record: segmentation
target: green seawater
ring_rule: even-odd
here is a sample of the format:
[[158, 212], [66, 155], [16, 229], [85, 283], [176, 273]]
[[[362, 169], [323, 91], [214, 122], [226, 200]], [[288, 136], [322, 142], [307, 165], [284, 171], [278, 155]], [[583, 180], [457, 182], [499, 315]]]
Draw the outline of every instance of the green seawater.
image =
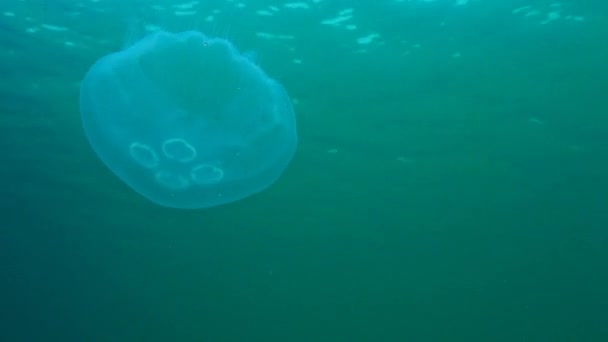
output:
[[[608, 66], [608, 5], [605, 1], [453, 0], [237, 0], [233, 1], [149, 0], [2, 0], [0, 8], [0, 342], [192, 341], [301, 342], [552, 341], [608, 342]], [[132, 191], [102, 164], [84, 138], [78, 107], [80, 82], [93, 62], [160, 28], [174, 32], [192, 29], [231, 40], [242, 51], [253, 51], [256, 63], [284, 85], [292, 98], [298, 122], [299, 145], [295, 157], [279, 181], [259, 195], [208, 210], [176, 210], [156, 206]]]

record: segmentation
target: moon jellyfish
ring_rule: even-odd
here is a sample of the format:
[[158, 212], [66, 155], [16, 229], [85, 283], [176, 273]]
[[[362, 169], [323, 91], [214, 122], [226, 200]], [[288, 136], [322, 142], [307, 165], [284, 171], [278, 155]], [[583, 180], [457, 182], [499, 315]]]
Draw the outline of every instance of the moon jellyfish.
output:
[[286, 90], [279, 82], [271, 78], [247, 56], [240, 53], [229, 40], [210, 38], [197, 31], [187, 31], [180, 33], [157, 32], [147, 36], [121, 51], [109, 54], [96, 61], [86, 74], [80, 88], [80, 111], [85, 134], [91, 146], [103, 163], [117, 176], [135, 191], [154, 203], [167, 207], [192, 209], [211, 207], [239, 200], [266, 189], [280, 177], [295, 153], [297, 142], [295, 114]]

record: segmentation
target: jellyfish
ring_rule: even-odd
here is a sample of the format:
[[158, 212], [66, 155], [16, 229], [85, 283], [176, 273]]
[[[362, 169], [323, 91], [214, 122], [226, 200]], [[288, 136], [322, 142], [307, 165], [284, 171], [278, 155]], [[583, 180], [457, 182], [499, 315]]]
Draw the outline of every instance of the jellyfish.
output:
[[295, 114], [286, 90], [279, 82], [271, 78], [247, 56], [240, 53], [230, 41], [220, 38], [211, 38], [198, 31], [175, 33], [161, 31], [150, 34], [121, 51], [109, 54], [96, 61], [85, 75], [80, 88], [80, 110], [82, 123], [88, 142], [101, 161], [120, 179], [136, 192], [154, 203], [171, 208], [196, 209], [216, 206], [246, 198], [267, 188], [279, 178], [293, 157], [297, 144], [297, 138]]

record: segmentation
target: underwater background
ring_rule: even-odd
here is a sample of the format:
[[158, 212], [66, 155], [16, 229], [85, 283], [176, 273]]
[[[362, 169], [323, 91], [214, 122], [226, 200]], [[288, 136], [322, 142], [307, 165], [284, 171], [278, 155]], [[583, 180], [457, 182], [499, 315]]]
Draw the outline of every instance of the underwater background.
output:
[[[608, 341], [608, 66], [608, 3], [603, 1], [377, 0], [194, 1], [128, 0], [2, 0], [0, 8], [0, 341]], [[158, 207], [131, 190], [104, 166], [85, 140], [78, 109], [79, 85], [89, 67], [102, 56], [120, 50], [158, 28], [175, 32], [192, 29], [231, 40], [241, 51], [251, 51], [259, 65], [286, 87], [296, 111], [299, 143], [295, 157], [281, 178], [266, 191], [237, 202], [204, 210], [181, 210]]]

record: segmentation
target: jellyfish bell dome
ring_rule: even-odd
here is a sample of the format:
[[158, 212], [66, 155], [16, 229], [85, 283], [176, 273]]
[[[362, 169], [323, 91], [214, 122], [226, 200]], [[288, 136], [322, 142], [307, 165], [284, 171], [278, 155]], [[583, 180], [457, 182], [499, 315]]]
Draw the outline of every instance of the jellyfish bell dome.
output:
[[173, 33], [158, 30], [122, 50], [103, 57], [94, 63], [83, 79], [80, 90], [80, 110], [83, 127], [90, 145], [105, 165], [132, 189], [154, 203], [167, 207], [191, 209], [211, 207], [242, 199], [265, 189], [276, 181], [288, 165], [296, 150], [297, 138], [295, 114], [286, 90], [279, 82], [269, 76], [247, 56], [240, 53], [230, 41], [220, 38], [210, 38], [197, 31]]

